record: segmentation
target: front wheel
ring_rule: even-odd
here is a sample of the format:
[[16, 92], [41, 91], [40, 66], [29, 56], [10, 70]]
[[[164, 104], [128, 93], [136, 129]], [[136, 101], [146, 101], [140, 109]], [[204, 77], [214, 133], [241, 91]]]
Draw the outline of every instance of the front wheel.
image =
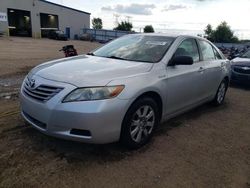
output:
[[218, 89], [215, 97], [213, 101], [214, 104], [218, 106], [222, 104], [223, 104], [225, 98], [226, 92], [228, 88], [228, 84], [227, 80], [224, 79], [221, 83]]
[[153, 99], [145, 97], [138, 100], [131, 106], [126, 114], [122, 124], [121, 139], [122, 144], [129, 148], [134, 149], [136, 149], [144, 145], [149, 141], [152, 136], [154, 129], [159, 123], [159, 110], [157, 104]]

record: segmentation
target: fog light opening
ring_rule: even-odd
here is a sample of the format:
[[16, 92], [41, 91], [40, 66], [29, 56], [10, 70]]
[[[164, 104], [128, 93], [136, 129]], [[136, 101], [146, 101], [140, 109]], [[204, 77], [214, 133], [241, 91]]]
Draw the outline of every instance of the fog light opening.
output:
[[91, 137], [91, 132], [88, 130], [75, 129], [71, 129], [70, 134], [80, 136]]

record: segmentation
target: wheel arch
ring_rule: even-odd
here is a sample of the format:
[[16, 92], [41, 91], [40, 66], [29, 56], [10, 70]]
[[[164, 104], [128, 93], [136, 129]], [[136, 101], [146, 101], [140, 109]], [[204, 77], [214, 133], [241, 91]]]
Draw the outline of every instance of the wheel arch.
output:
[[124, 116], [123, 119], [120, 135], [120, 142], [124, 143], [125, 142], [124, 137], [124, 132], [126, 135], [126, 126], [123, 125], [125, 125], [124, 122], [125, 119], [127, 114], [133, 105], [139, 100], [146, 97], [153, 99], [156, 103], [159, 109], [159, 122], [161, 122], [161, 120], [163, 112], [163, 101], [161, 96], [158, 92], [150, 90], [149, 91], [145, 91], [139, 94], [131, 100], [130, 104], [128, 106], [127, 111]]
[[230, 81], [229, 76], [225, 76], [224, 79], [224, 81], [225, 79], [228, 85]]
[[161, 96], [158, 92], [154, 91], [147, 91], [143, 93], [136, 97], [130, 105], [130, 107], [137, 101], [142, 98], [144, 97], [148, 97], [153, 99], [156, 102], [159, 109], [160, 120], [161, 120], [163, 111], [163, 100]]

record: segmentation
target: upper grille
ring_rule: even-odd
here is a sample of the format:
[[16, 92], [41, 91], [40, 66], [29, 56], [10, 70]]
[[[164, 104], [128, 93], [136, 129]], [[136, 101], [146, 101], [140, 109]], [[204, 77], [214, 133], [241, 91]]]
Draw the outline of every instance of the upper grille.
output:
[[[234, 71], [239, 73], [246, 74], [250, 74], [250, 69], [245, 70], [243, 67], [237, 66], [235, 68], [234, 66]], [[250, 67], [249, 66], [249, 68], [250, 68]]]
[[28, 80], [25, 80], [25, 82], [23, 88], [23, 92], [28, 96], [39, 101], [43, 102], [47, 101], [53, 97], [55, 95], [61, 91], [64, 88], [60, 87], [45, 85], [40, 85], [34, 89], [30, 87]]

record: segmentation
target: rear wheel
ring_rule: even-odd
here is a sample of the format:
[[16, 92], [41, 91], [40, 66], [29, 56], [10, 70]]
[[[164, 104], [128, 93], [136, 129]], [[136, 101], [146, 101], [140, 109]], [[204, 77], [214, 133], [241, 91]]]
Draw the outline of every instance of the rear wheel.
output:
[[228, 88], [228, 83], [226, 79], [224, 79], [221, 83], [218, 89], [215, 97], [213, 101], [214, 104], [218, 106], [222, 104], [223, 104], [225, 98], [226, 92]]
[[126, 114], [122, 124], [121, 139], [122, 144], [123, 144], [127, 147], [134, 149], [138, 148], [144, 145], [149, 141], [152, 136], [154, 129], [159, 123], [159, 112], [158, 107], [156, 103], [153, 99], [145, 97], [138, 100], [131, 106]]

